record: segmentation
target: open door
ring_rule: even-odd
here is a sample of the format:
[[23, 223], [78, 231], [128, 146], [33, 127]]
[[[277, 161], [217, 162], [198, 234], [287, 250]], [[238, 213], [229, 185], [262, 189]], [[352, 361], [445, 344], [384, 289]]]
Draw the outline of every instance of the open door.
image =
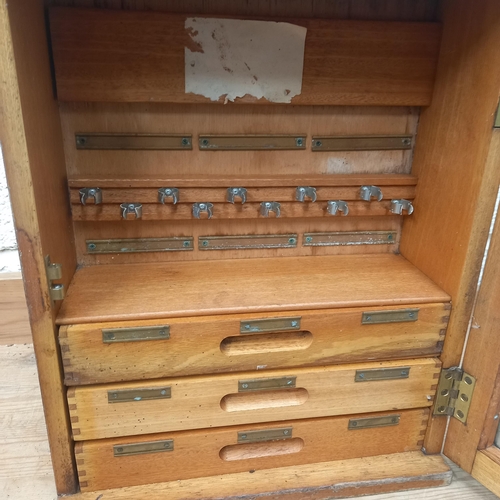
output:
[[[499, 430], [500, 412], [500, 218], [498, 214], [493, 220], [490, 244], [487, 250], [485, 266], [471, 321], [469, 337], [464, 353], [462, 367], [464, 372], [476, 378], [475, 388], [470, 404], [469, 413], [465, 424], [452, 416], [444, 447], [444, 454], [473, 476], [496, 495], [500, 496], [500, 434]], [[497, 127], [493, 130], [489, 161], [493, 161], [500, 169], [500, 112], [496, 120]]]
[[[3, 1], [0, 5], [0, 137], [14, 217], [34, 345], [57, 489], [61, 493], [73, 493], [77, 486], [68, 414], [63, 404], [65, 391], [61, 378], [62, 369], [55, 325], [55, 318], [64, 287], [68, 286], [76, 267], [73, 232], [66, 186], [66, 177], [61, 128], [57, 102], [53, 94], [43, 1], [27, 0], [10, 4]], [[49, 258], [53, 264], [48, 266]]]

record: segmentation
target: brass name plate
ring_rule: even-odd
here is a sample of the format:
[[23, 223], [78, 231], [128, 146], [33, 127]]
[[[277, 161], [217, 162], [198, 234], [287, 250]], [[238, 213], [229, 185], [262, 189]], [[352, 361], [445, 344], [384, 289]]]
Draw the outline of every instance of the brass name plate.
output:
[[130, 239], [91, 240], [86, 240], [86, 247], [89, 254], [133, 253], [150, 252], [187, 251], [194, 250], [194, 242], [193, 237], [173, 237], [171, 238], [152, 238]]
[[279, 440], [288, 439], [292, 438], [293, 427], [286, 427], [284, 428], [280, 428], [265, 430], [255, 430], [238, 432], [237, 438], [238, 443], [251, 443], [271, 441]]
[[79, 133], [75, 135], [76, 149], [93, 150], [192, 150], [192, 136], [189, 134], [175, 134], [171, 135], [155, 134], [117, 134], [95, 133]]
[[406, 366], [407, 367], [389, 368], [377, 369], [361, 370], [357, 370], [355, 374], [355, 382], [381, 381], [388, 380], [404, 379], [409, 378], [410, 367]]
[[111, 343], [130, 342], [154, 340], [165, 340], [170, 338], [170, 325], [161, 325], [159, 326], [151, 326], [127, 328], [102, 329], [102, 339], [103, 343]]
[[400, 421], [400, 414], [390, 415], [381, 417], [350, 419], [348, 425], [348, 429], [352, 430], [383, 427], [399, 425]]
[[147, 400], [166, 399], [171, 399], [171, 388], [169, 385], [164, 387], [154, 388], [143, 388], [119, 390], [108, 390], [108, 403], [113, 403], [136, 402]]
[[411, 149], [412, 141], [412, 135], [382, 136], [373, 136], [313, 136], [312, 141], [312, 151], [357, 151], [380, 150], [402, 150]]
[[172, 451], [174, 450], [174, 440], [172, 439], [159, 441], [128, 444], [113, 445], [114, 456], [117, 457], [134, 455], [154, 453]]
[[305, 150], [307, 134], [297, 134], [295, 135], [199, 135], [199, 148], [206, 151], [215, 150]]
[[414, 322], [418, 320], [419, 308], [414, 308], [410, 309], [393, 310], [383, 311], [362, 312], [361, 324], [378, 324], [391, 323], [410, 322]]
[[201, 236], [198, 240], [198, 246], [199, 250], [220, 250], [243, 249], [256, 249], [279, 248], [297, 248], [298, 234], [284, 234], [282, 235], [267, 235], [235, 236]]
[[265, 390], [269, 390], [291, 388], [296, 388], [296, 376], [284, 376], [286, 377], [272, 378], [264, 378], [258, 379], [242, 380], [238, 381], [238, 392], [245, 392]]
[[338, 246], [361, 245], [394, 244], [396, 241], [397, 235], [397, 231], [358, 231], [356, 232], [333, 232], [311, 233], [304, 233], [303, 238], [303, 246]]
[[301, 324], [301, 316], [295, 317], [270, 318], [251, 320], [245, 320], [240, 322], [240, 334], [263, 333], [286, 331], [300, 330]]

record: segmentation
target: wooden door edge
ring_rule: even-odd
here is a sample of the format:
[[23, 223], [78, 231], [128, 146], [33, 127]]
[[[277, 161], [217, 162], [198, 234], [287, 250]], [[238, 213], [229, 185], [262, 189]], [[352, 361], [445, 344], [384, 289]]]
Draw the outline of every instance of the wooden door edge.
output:
[[497, 447], [494, 446], [477, 452], [471, 474], [474, 478], [495, 494], [500, 497], [500, 451]]

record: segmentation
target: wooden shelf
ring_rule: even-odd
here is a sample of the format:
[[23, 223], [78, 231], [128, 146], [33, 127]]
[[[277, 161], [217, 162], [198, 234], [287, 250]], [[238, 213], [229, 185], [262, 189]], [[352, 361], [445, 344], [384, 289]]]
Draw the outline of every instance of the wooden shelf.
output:
[[92, 266], [77, 270], [57, 318], [58, 324], [67, 324], [193, 316], [250, 312], [265, 312], [364, 306], [377, 306], [448, 302], [451, 298], [422, 273], [400, 255], [356, 255], [250, 259]]

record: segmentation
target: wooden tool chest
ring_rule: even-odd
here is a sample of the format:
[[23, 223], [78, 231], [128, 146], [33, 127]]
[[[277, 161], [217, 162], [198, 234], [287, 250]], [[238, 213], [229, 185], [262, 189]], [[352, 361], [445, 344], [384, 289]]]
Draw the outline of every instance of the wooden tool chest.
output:
[[[451, 416], [444, 453], [470, 471], [477, 452], [492, 445], [494, 375], [485, 382], [477, 362], [483, 355], [494, 372], [500, 362], [489, 358], [485, 344], [475, 346], [473, 316], [477, 303], [476, 290], [500, 179], [500, 142], [495, 117], [500, 89], [500, 6], [493, 0], [385, 2], [303, 0], [291, 2], [114, 1], [24, 0], [0, 7], [1, 114], [0, 133], [12, 199], [58, 493], [84, 499], [161, 498], [240, 498], [327, 499], [450, 484], [451, 474], [440, 454], [448, 420]], [[468, 337], [474, 345], [476, 365], [462, 366], [462, 352]]]

